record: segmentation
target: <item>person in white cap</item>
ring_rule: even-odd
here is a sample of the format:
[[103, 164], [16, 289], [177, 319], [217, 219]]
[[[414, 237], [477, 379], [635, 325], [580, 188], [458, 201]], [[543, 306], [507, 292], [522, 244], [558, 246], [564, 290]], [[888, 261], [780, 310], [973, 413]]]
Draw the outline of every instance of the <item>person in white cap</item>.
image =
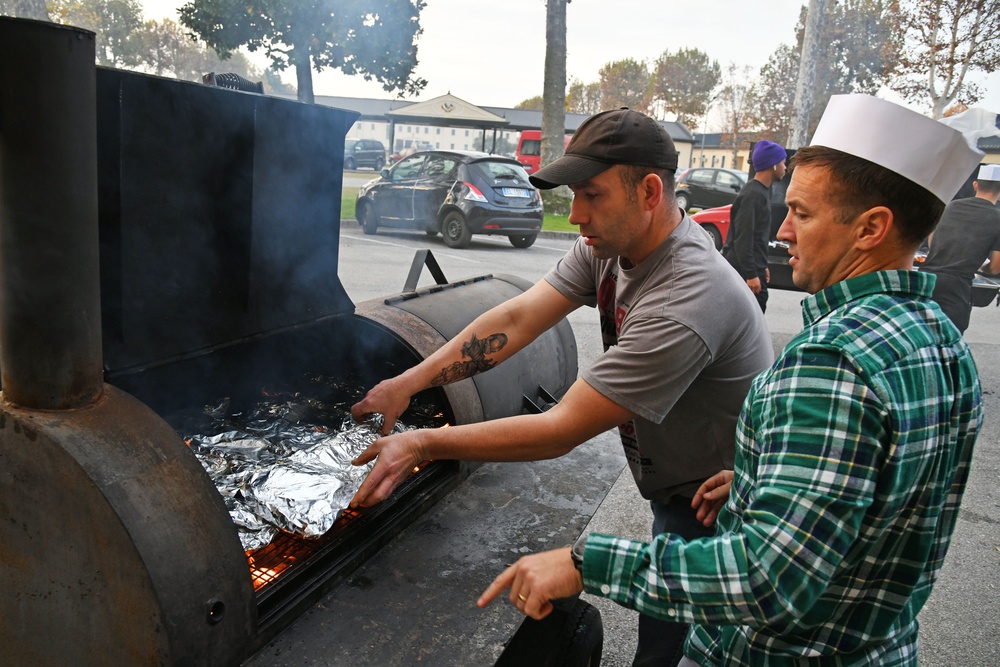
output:
[[939, 224], [929, 238], [929, 252], [921, 269], [936, 273], [937, 279], [932, 296], [962, 334], [969, 325], [972, 308], [972, 285], [977, 272], [989, 258], [988, 274], [1000, 274], [1000, 209], [996, 205], [1000, 195], [1000, 165], [984, 165], [979, 168], [977, 178], [973, 185], [975, 196], [952, 201], [946, 207]]
[[736, 471], [722, 471], [703, 488], [728, 489], [715, 537], [688, 541], [669, 533], [647, 543], [592, 533], [572, 547], [581, 569], [569, 567], [561, 550], [526, 556], [502, 573], [479, 599], [482, 606], [507, 587], [533, 591], [528, 613], [544, 615], [549, 600], [584, 590], [664, 618], [686, 619], [696, 624], [689, 635], [681, 665], [918, 666], [917, 616], [929, 596], [949, 546], [983, 416], [979, 377], [968, 346], [930, 297], [935, 276], [912, 268], [916, 250], [979, 158], [957, 131], [896, 105], [863, 95], [831, 97], [811, 145], [796, 152], [786, 198], [790, 210], [777, 235], [789, 243], [794, 283], [811, 294], [802, 303], [805, 327], [754, 382], [738, 421]]

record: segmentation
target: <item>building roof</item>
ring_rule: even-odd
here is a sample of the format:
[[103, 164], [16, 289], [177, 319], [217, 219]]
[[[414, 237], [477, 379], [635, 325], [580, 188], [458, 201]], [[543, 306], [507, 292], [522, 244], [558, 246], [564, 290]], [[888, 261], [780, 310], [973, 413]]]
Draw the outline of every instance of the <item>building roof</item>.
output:
[[[316, 103], [359, 113], [362, 121], [408, 120], [414, 123], [468, 127], [487, 127], [518, 131], [541, 128], [542, 111], [496, 107], [478, 107], [449, 94], [422, 102], [413, 102], [402, 100], [385, 100], [332, 96], [315, 96]], [[667, 121], [658, 121], [675, 142], [694, 143], [694, 136], [682, 123]], [[565, 130], [571, 134], [590, 114], [565, 113]], [[455, 106], [449, 113], [441, 107], [447, 103]]]
[[509, 124], [506, 119], [483, 108], [476, 106], [450, 94], [422, 102], [418, 102], [388, 111], [386, 115], [392, 118], [409, 120], [415, 122], [429, 122], [440, 123], [448, 126], [495, 127], [504, 127]]

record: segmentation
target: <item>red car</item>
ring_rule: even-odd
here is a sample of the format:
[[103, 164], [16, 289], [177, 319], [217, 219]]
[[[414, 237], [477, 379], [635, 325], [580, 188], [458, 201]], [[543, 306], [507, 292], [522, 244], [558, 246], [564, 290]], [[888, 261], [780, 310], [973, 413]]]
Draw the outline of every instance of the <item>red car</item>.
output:
[[716, 248], [720, 251], [728, 235], [730, 223], [730, 210], [733, 205], [726, 205], [721, 207], [705, 209], [689, 216], [713, 237]]

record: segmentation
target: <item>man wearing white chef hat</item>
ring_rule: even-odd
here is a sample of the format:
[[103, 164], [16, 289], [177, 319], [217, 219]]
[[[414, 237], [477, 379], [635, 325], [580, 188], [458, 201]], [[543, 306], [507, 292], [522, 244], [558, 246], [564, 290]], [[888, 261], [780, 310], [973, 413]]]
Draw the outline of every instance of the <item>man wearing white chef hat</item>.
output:
[[[956, 130], [896, 105], [866, 95], [833, 96], [810, 145], [796, 152], [787, 198], [789, 212], [777, 235], [788, 242], [794, 283], [812, 294], [802, 301], [805, 327], [753, 383], [738, 423], [735, 468], [712, 477], [699, 491], [724, 490], [716, 537], [688, 541], [668, 532], [647, 543], [591, 533], [572, 547], [524, 557], [500, 575], [478, 601], [484, 606], [507, 586], [543, 601], [586, 591], [660, 617], [692, 622], [681, 665], [758, 665], [917, 666], [917, 618], [939, 573], [955, 523], [982, 417], [980, 381], [968, 347], [931, 298], [934, 274], [912, 270], [915, 252], [980, 157]], [[524, 612], [537, 616], [548, 607], [530, 604]]]
[[990, 262], [987, 270], [991, 275], [1000, 272], [1000, 209], [996, 205], [1000, 192], [1000, 165], [982, 165], [973, 186], [976, 194], [972, 197], [955, 200], [948, 204], [939, 224], [929, 239], [930, 250], [922, 269], [936, 273], [937, 279], [932, 296], [962, 333], [969, 325], [972, 307], [972, 286], [976, 273], [988, 258]]

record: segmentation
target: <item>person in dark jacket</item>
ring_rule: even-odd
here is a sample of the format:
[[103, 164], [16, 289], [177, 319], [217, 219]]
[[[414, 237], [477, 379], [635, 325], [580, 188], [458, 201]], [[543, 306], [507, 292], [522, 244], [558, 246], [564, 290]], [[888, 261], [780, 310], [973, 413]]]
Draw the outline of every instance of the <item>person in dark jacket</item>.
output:
[[746, 282], [764, 312], [768, 297], [767, 285], [769, 278], [767, 260], [770, 229], [770, 189], [773, 183], [782, 179], [785, 175], [787, 154], [784, 148], [774, 142], [763, 140], [756, 143], [751, 160], [756, 174], [740, 192], [731, 209], [730, 226], [726, 242], [722, 250], [724, 256]]
[[922, 269], [935, 273], [937, 278], [932, 297], [963, 334], [969, 324], [972, 307], [972, 285], [976, 273], [986, 260], [990, 260], [988, 272], [994, 274], [1000, 272], [1000, 210], [996, 206], [1000, 193], [1000, 165], [983, 165], [974, 184], [975, 196], [954, 200], [948, 204], [939, 224], [929, 239], [930, 250]]

